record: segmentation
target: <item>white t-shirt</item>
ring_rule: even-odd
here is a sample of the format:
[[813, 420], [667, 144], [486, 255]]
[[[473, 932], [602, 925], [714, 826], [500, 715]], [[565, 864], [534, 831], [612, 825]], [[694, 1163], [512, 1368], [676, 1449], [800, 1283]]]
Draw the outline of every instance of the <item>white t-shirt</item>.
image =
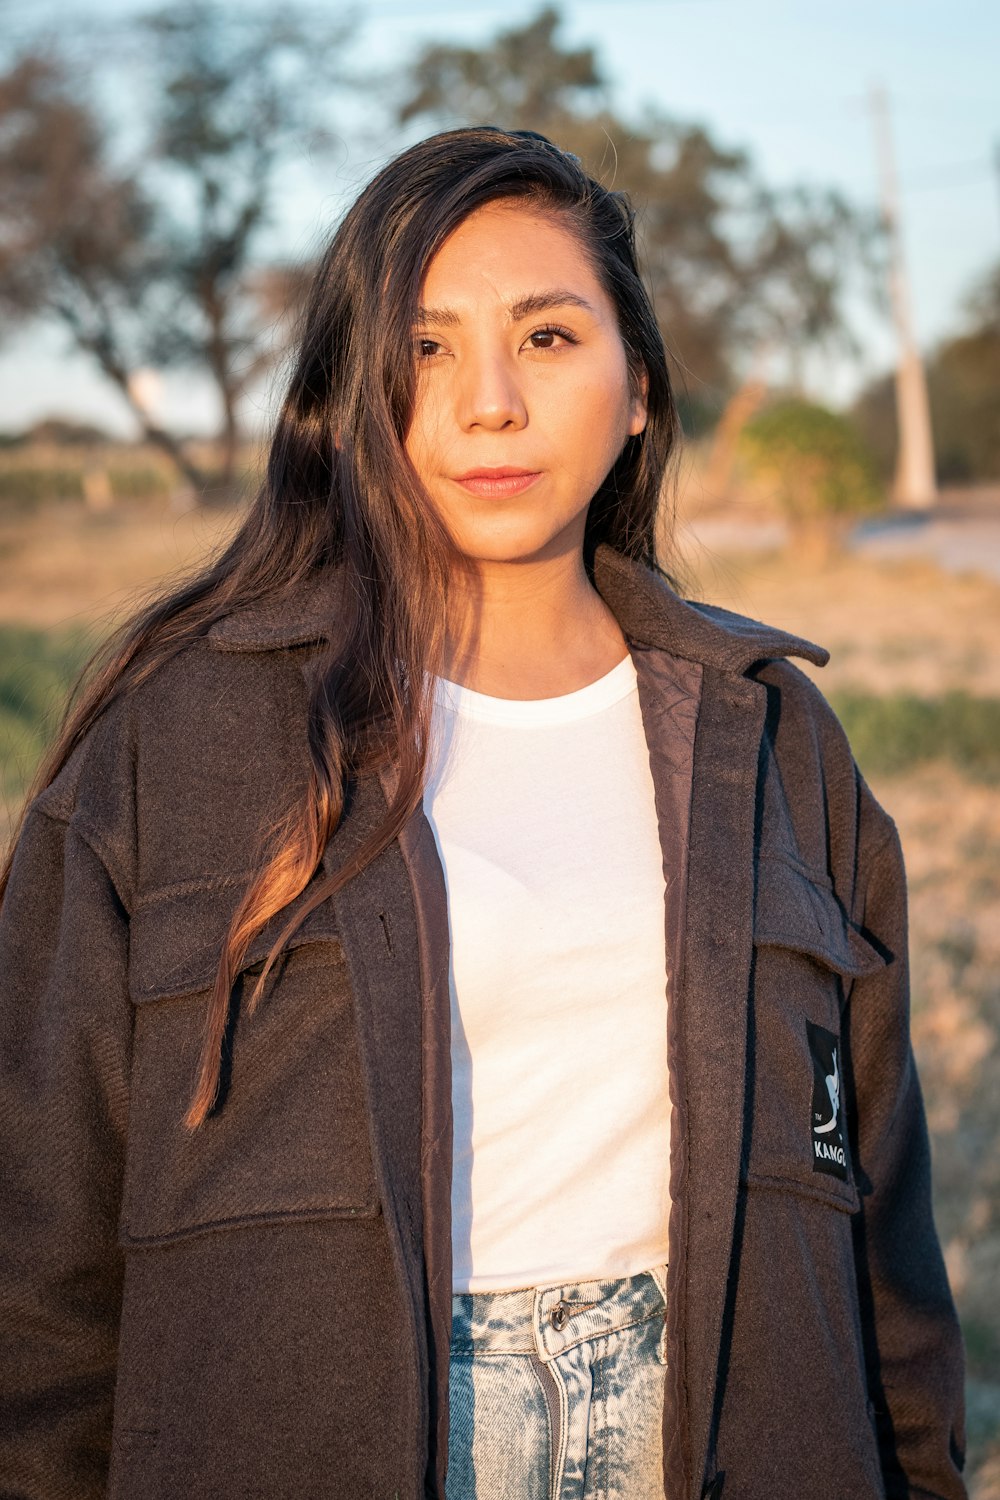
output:
[[662, 1263], [667, 1255], [669, 1112], [667, 1085], [664, 875], [649, 762], [631, 656], [578, 692], [543, 700], [501, 700], [436, 679], [431, 751], [424, 803], [444, 868], [450, 922], [454, 1159], [452, 1218], [454, 1291], [497, 1290], [570, 1280], [625, 1276]]

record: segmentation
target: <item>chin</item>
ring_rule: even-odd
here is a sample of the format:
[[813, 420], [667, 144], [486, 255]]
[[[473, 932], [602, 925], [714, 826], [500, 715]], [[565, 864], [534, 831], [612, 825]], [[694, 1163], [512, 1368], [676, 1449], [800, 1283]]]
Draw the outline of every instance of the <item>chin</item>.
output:
[[487, 564], [522, 563], [550, 560], [582, 549], [583, 529], [581, 525], [578, 535], [562, 530], [554, 533], [550, 530], [527, 529], [517, 534], [482, 536], [458, 535], [454, 537], [456, 547], [470, 562]]

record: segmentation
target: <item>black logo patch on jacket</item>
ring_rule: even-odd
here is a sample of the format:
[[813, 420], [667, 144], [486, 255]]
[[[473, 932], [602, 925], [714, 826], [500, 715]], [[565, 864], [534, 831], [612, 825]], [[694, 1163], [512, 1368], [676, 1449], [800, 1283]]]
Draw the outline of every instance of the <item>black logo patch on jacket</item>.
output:
[[812, 1167], [814, 1171], [827, 1173], [847, 1182], [849, 1175], [847, 1146], [842, 1103], [842, 1075], [839, 1037], [808, 1020], [806, 1026], [814, 1073], [811, 1126]]

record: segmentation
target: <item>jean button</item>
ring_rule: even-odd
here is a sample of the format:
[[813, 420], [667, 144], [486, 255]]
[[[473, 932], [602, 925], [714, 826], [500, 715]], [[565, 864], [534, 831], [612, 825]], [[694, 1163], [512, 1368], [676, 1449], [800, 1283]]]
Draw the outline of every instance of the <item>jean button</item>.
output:
[[550, 1313], [550, 1322], [553, 1328], [557, 1331], [561, 1331], [569, 1319], [570, 1314], [567, 1306], [562, 1300], [553, 1307]]

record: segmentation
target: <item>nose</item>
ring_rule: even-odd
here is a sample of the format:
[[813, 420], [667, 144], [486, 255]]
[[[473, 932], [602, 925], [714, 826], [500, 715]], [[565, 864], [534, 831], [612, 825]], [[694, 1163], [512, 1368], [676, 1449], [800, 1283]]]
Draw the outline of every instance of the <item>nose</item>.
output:
[[465, 358], [459, 379], [457, 395], [459, 423], [465, 431], [478, 427], [488, 431], [516, 430], [527, 423], [527, 409], [516, 370], [501, 352], [484, 351]]

